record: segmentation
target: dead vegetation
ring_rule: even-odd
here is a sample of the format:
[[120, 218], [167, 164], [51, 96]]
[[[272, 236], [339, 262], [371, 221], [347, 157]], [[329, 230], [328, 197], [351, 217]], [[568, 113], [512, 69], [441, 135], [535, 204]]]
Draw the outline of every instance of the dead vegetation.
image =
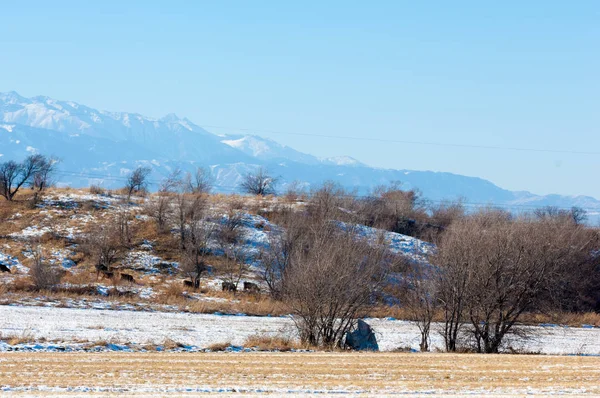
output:
[[311, 348], [307, 345], [303, 345], [298, 341], [286, 336], [281, 336], [263, 335], [259, 334], [250, 336], [244, 341], [243, 346], [253, 348], [259, 351], [276, 351], [285, 352], [294, 350]]
[[[189, 353], [183, 357], [178, 353], [155, 353], [0, 353], [3, 369], [0, 373], [0, 385], [14, 389], [24, 388], [24, 395], [45, 395], [51, 389], [58, 389], [56, 394], [68, 394], [67, 389], [86, 387], [101, 394], [166, 394], [166, 391], [186, 393], [186, 389], [201, 386], [206, 390], [249, 395], [270, 393], [293, 392], [297, 394], [345, 392], [373, 395], [414, 394], [456, 395], [543, 396], [554, 394], [583, 394], [593, 396], [600, 394], [599, 376], [600, 359], [596, 357], [569, 357], [514, 355], [433, 354], [421, 355], [401, 353], [234, 353]], [[10, 395], [20, 395], [17, 390]]]
[[[519, 324], [554, 323], [576, 326], [600, 324], [600, 316], [594, 310], [594, 288], [597, 283], [597, 264], [581, 253], [590, 253], [597, 231], [582, 226], [580, 212], [538, 212], [528, 220], [508, 217], [504, 224], [495, 219], [485, 226], [473, 224], [474, 216], [466, 214], [459, 202], [431, 206], [415, 191], [403, 191], [397, 186], [380, 188], [364, 199], [329, 182], [313, 192], [290, 192], [286, 197], [209, 194], [210, 184], [202, 170], [194, 176], [172, 175], [157, 194], [133, 196], [143, 191], [143, 182], [137, 177], [126, 192], [114, 192], [91, 186], [90, 192], [52, 188], [36, 196], [36, 204], [32, 206], [33, 192], [20, 189], [10, 201], [0, 201], [0, 253], [14, 257], [31, 270], [2, 274], [1, 303], [32, 301], [39, 295], [67, 306], [70, 300], [103, 300], [115, 305], [130, 304], [139, 308], [162, 308], [199, 313], [244, 313], [252, 315], [279, 315], [293, 313], [305, 342], [329, 347], [338, 345], [353, 322], [362, 315], [417, 320], [424, 330], [422, 349], [426, 351], [428, 323], [449, 320], [440, 300], [448, 301], [439, 285], [422, 284], [421, 279], [435, 280], [436, 275], [423, 276], [423, 270], [378, 249], [386, 244], [383, 233], [373, 246], [356, 241], [351, 228], [343, 234], [332, 220], [371, 226], [436, 241], [442, 250], [436, 265], [446, 267], [464, 262], [466, 252], [457, 249], [462, 241], [467, 248], [477, 241], [482, 252], [497, 254], [496, 269], [502, 280], [511, 272], [519, 277], [518, 285], [498, 285], [504, 305], [519, 297], [514, 286], [534, 286], [539, 294], [520, 298], [523, 304], [498, 310], [484, 307], [491, 270], [475, 257], [468, 260], [478, 276], [470, 275], [468, 300], [480, 304], [461, 308], [460, 324], [477, 328], [483, 323], [487, 329], [477, 331], [483, 351], [495, 351], [494, 319], [512, 319], [505, 314], [518, 312]], [[285, 239], [270, 239], [270, 249], [261, 252], [262, 269], [249, 267], [245, 252], [239, 250], [248, 214], [268, 217], [251, 223], [255, 231], [272, 232], [283, 226], [287, 232]], [[527, 244], [530, 262], [521, 265], [512, 261]], [[406, 284], [392, 288], [384, 283], [388, 277], [400, 275]], [[527, 283], [522, 277], [544, 269], [544, 278]], [[588, 246], [570, 249], [560, 242], [590, 242]], [[493, 243], [501, 242], [516, 255], [508, 255], [509, 250], [493, 251]], [[260, 288], [243, 292], [243, 281], [260, 284]], [[58, 264], [66, 258], [75, 265], [63, 271]], [[535, 249], [551, 241], [553, 251]], [[236, 287], [221, 292], [221, 281]], [[562, 261], [550, 265], [552, 253]], [[490, 235], [495, 236], [483, 245], [481, 238]], [[577, 264], [565, 260], [578, 258]], [[404, 306], [389, 304], [395, 300]]]

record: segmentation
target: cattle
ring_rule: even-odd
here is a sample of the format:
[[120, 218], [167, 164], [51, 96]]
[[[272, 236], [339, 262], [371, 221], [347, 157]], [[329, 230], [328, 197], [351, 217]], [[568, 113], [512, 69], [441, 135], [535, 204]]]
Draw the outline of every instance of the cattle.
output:
[[0, 272], [12, 273], [11, 272], [11, 271], [9, 267], [4, 264], [1, 264], [0, 262]]
[[120, 276], [120, 280], [122, 281], [126, 281], [131, 283], [135, 283], [134, 277], [132, 275], [125, 273], [121, 273]]
[[200, 284], [199, 282], [201, 281], [197, 280], [195, 282], [188, 280], [183, 280], [184, 286], [196, 289], [198, 289]]
[[99, 275], [100, 273], [102, 275], [102, 279], [113, 279], [115, 276], [114, 272], [108, 271], [99, 271]]
[[259, 293], [260, 291], [258, 284], [251, 282], [245, 281], [243, 287], [245, 292]]
[[226, 291], [235, 292], [237, 291], [237, 286], [233, 283], [224, 281], [223, 283], [222, 281], [222, 291]]
[[[109, 268], [104, 265], [100, 264], [96, 264], [95, 269], [96, 267], [97, 273], [97, 280], [99, 277], [102, 273], [104, 278], [106, 273], [110, 273], [112, 274], [109, 270]], [[112, 276], [109, 277], [112, 278]]]

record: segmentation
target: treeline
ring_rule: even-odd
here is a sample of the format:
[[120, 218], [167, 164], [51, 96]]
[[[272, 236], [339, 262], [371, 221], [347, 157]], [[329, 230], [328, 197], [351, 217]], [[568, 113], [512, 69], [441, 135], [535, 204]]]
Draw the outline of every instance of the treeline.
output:
[[[472, 350], [479, 352], [498, 352], [506, 343], [508, 335], [521, 336], [528, 330], [521, 325], [524, 314], [600, 311], [600, 236], [598, 230], [585, 225], [585, 212], [577, 208], [566, 210], [549, 207], [518, 215], [496, 208], [487, 208], [468, 213], [460, 201], [437, 204], [428, 203], [416, 190], [404, 190], [397, 184], [379, 188], [364, 197], [329, 182], [309, 192], [291, 186], [279, 200], [270, 201], [271, 207], [259, 206], [258, 212], [282, 229], [270, 234], [270, 242], [260, 255], [261, 275], [271, 297], [285, 305], [292, 314], [303, 341], [316, 346], [343, 346], [345, 336], [359, 318], [366, 316], [377, 306], [392, 304], [404, 308], [421, 330], [421, 350], [429, 350], [431, 332], [441, 332], [447, 351]], [[224, 289], [235, 291], [249, 268], [240, 243], [245, 204], [234, 200], [217, 220], [210, 213], [209, 196], [213, 183], [209, 171], [199, 168], [193, 173], [175, 172], [163, 180], [157, 192], [145, 200], [143, 206], [164, 241], [171, 245], [189, 286], [197, 288], [215, 252], [222, 256]], [[98, 273], [111, 274], [111, 268], [125, 252], [134, 246], [131, 217], [126, 206], [119, 209], [113, 222], [97, 225], [84, 239], [80, 248], [94, 263]], [[48, 184], [54, 162], [36, 155], [21, 163], [7, 162], [0, 164], [0, 190], [11, 201], [20, 187], [28, 185], [41, 189]], [[390, 251], [384, 233], [375, 242], [363, 239], [355, 226], [363, 225], [416, 237], [437, 244], [437, 250], [426, 265]], [[250, 194], [262, 196], [274, 194], [277, 180], [262, 168], [243, 177], [239, 188]], [[149, 169], [139, 168], [129, 174], [123, 191], [127, 201], [147, 189]], [[46, 280], [56, 281], [61, 275], [43, 273], [36, 267], [41, 285]]]
[[[479, 352], [498, 352], [509, 334], [520, 335], [526, 331], [518, 323], [525, 313], [600, 311], [600, 236], [598, 230], [582, 225], [583, 214], [577, 209], [567, 211], [554, 208], [539, 209], [529, 214], [514, 215], [501, 209], [488, 208], [467, 214], [459, 203], [452, 203], [428, 210], [418, 204], [418, 195], [412, 191], [403, 191], [394, 186], [379, 191], [368, 197], [351, 196], [335, 184], [326, 184], [322, 188], [308, 194], [305, 210], [280, 213], [278, 223], [285, 227], [286, 233], [274, 241], [265, 257], [265, 278], [274, 296], [289, 302], [298, 320], [298, 325], [305, 339], [314, 344], [341, 345], [344, 334], [355, 319], [366, 314], [377, 301], [373, 298], [391, 296], [407, 309], [422, 331], [421, 350], [428, 350], [434, 316], [442, 319], [442, 333], [447, 351], [467, 349]], [[390, 254], [383, 236], [380, 244], [366, 243], [353, 228], [341, 230], [333, 220], [343, 220], [418, 236], [429, 234], [438, 245], [429, 265], [408, 261], [404, 257]], [[414, 220], [418, 231], [405, 231], [407, 220]]]

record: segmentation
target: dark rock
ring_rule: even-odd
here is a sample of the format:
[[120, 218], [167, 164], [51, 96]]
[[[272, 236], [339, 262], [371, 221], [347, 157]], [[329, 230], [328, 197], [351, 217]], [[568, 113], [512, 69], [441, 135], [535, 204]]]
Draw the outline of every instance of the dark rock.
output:
[[346, 335], [345, 347], [355, 350], [366, 350], [377, 351], [379, 350], [377, 340], [372, 328], [367, 323], [362, 320], [358, 320], [357, 326], [355, 330], [348, 332]]

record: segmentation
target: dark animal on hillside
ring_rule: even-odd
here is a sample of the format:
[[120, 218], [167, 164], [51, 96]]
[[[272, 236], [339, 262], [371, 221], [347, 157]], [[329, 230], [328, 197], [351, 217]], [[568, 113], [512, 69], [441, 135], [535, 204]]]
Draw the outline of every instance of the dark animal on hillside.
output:
[[122, 281], [126, 281], [131, 283], [135, 283], [134, 277], [132, 275], [124, 273], [122, 273], [120, 274], [120, 278]]
[[191, 281], [187, 280], [184, 280], [184, 286], [189, 287], [196, 289], [200, 288], [199, 287], [199, 280], [196, 280], [195, 283]]
[[259, 287], [256, 283], [250, 282], [245, 281], [243, 287], [245, 292], [246, 291], [254, 293], [258, 293], [260, 292], [260, 288]]
[[97, 280], [101, 273], [102, 274], [109, 273], [109, 268], [101, 264], [96, 264], [95, 267], [97, 271]]
[[0, 264], [0, 272], [4, 272], [11, 273], [11, 272], [10, 268], [3, 264]]
[[237, 288], [235, 284], [230, 282], [222, 282], [222, 291], [229, 291], [233, 292], [237, 291]]
[[113, 279], [115, 276], [114, 272], [108, 271], [99, 271], [99, 275], [100, 273], [102, 275], [102, 279]]

